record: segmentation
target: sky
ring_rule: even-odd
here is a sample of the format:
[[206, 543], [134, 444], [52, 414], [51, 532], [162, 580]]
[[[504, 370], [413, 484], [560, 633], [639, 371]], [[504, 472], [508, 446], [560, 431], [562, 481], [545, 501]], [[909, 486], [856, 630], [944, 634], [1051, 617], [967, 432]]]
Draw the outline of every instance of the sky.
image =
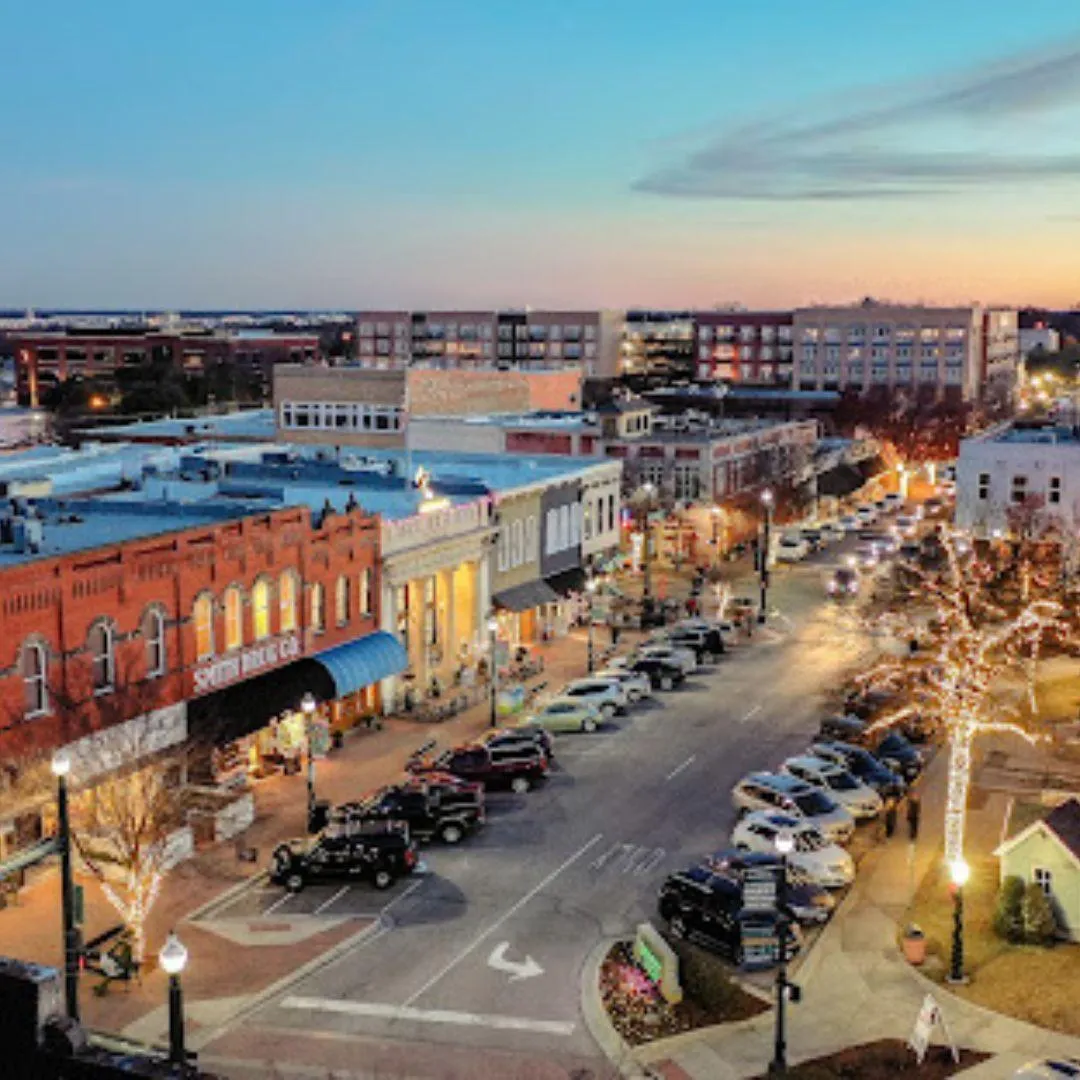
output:
[[1046, 0], [909, 0], [902, 4], [791, 0], [193, 0], [0, 0], [5, 43], [0, 89], [0, 307], [414, 308], [787, 306], [875, 297], [909, 301], [1076, 305], [1080, 289], [1080, 5]]

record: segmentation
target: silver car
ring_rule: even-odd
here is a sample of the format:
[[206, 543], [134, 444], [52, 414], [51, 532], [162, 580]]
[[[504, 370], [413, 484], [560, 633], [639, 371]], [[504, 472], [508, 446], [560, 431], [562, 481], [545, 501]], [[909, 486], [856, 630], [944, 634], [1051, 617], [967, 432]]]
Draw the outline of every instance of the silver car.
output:
[[630, 703], [636, 703], [652, 695], [652, 688], [650, 680], [646, 674], [629, 670], [624, 668], [610, 667], [597, 673], [597, 678], [617, 680], [622, 686]]
[[855, 824], [853, 816], [822, 791], [788, 774], [755, 772], [749, 774], [736, 784], [732, 792], [733, 806], [741, 813], [756, 810], [781, 811], [804, 819], [816, 827], [829, 840], [838, 843], [845, 843], [853, 836]]
[[883, 811], [883, 802], [880, 795], [872, 788], [858, 780], [845, 768], [833, 762], [807, 755], [787, 759], [782, 766], [783, 771], [822, 790], [857, 819], [873, 818]]

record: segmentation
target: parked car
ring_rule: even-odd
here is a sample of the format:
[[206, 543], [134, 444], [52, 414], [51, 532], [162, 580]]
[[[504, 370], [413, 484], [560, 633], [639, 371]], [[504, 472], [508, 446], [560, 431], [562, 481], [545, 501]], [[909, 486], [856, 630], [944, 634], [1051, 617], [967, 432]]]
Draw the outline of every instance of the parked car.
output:
[[548, 731], [536, 725], [524, 722], [519, 724], [489, 731], [479, 736], [477, 742], [492, 749], [507, 750], [533, 746], [539, 748], [549, 760], [554, 760], [554, 741]]
[[1041, 1060], [1028, 1062], [1012, 1074], [1012, 1080], [1080, 1080], [1080, 1059], [1047, 1058]]
[[872, 571], [878, 567], [881, 562], [881, 554], [875, 544], [866, 544], [860, 543], [857, 548], [855, 554], [856, 564], [858, 568], [868, 571]]
[[610, 719], [618, 713], [624, 713], [629, 703], [627, 694], [621, 683], [616, 679], [606, 679], [597, 675], [576, 680], [567, 685], [559, 695], [559, 699], [565, 699], [594, 706], [604, 718]]
[[945, 511], [945, 504], [943, 500], [935, 495], [925, 500], [922, 506], [927, 517], [937, 517], [942, 515]]
[[879, 514], [877, 507], [872, 504], [861, 504], [855, 508], [855, 515], [861, 525], [872, 524], [877, 521]]
[[829, 595], [838, 598], [842, 598], [855, 595], [860, 591], [861, 578], [856, 567], [849, 566], [838, 567], [829, 577], [826, 586], [826, 590]]
[[824, 545], [824, 537], [821, 527], [814, 525], [800, 527], [798, 534], [807, 544], [812, 552], [818, 550]]
[[887, 509], [892, 510], [896, 510], [900, 509], [905, 505], [906, 499], [904, 495], [899, 492], [892, 492], [885, 495], [883, 501]]
[[831, 760], [845, 767], [858, 779], [878, 792], [886, 805], [901, 798], [907, 789], [902, 776], [888, 768], [875, 755], [865, 748], [840, 741], [820, 741], [811, 744], [810, 753], [826, 760]]
[[682, 667], [664, 658], [656, 656], [642, 656], [632, 662], [629, 667], [630, 671], [646, 675], [650, 679], [652, 689], [673, 690], [686, 681], [686, 673]]
[[810, 554], [810, 547], [806, 540], [796, 534], [787, 534], [781, 536], [776, 543], [773, 556], [778, 562], [797, 562], [803, 560]]
[[[707, 948], [728, 955], [736, 965], [743, 964], [742, 930], [745, 922], [759, 926], [768, 920], [762, 913], [745, 911], [742, 905], [742, 888], [740, 883], [725, 875], [715, 873], [703, 866], [696, 866], [669, 876], [660, 890], [658, 909], [674, 937], [695, 940]], [[796, 925], [789, 926], [789, 956], [797, 954], [803, 940]]]
[[630, 703], [636, 703], [652, 695], [652, 685], [648, 676], [644, 673], [632, 671], [628, 668], [616, 667], [608, 667], [597, 673], [600, 678], [617, 679], [623, 687]]
[[824, 543], [829, 543], [842, 540], [846, 534], [846, 527], [839, 521], [827, 521], [820, 524], [820, 529]]
[[854, 819], [851, 813], [819, 789], [790, 775], [765, 772], [755, 772], [749, 774], [737, 783], [732, 792], [732, 801], [737, 811], [746, 812], [757, 810], [781, 810], [806, 819], [830, 839], [842, 843], [850, 839], [854, 831]]
[[781, 767], [783, 771], [823, 791], [839, 805], [850, 812], [856, 820], [867, 819], [877, 816], [883, 809], [882, 799], [874, 789], [855, 778], [847, 769], [832, 762], [811, 756], [798, 756], [787, 759]]
[[819, 738], [826, 740], [837, 740], [853, 743], [859, 743], [865, 739], [867, 724], [855, 716], [848, 714], [827, 717], [819, 723]]
[[894, 526], [897, 531], [902, 537], [907, 538], [913, 537], [917, 534], [918, 528], [918, 522], [915, 517], [908, 515], [900, 515], [895, 519]]
[[725, 652], [725, 646], [720, 632], [715, 626], [707, 629], [681, 624], [673, 628], [669, 641], [672, 645], [693, 650], [699, 664], [713, 662]]
[[546, 703], [528, 717], [527, 722], [548, 732], [561, 733], [575, 732], [594, 733], [609, 715], [613, 715], [614, 709], [602, 713], [598, 706], [588, 701], [559, 697]]
[[481, 783], [487, 789], [508, 788], [516, 793], [524, 793], [547, 778], [550, 766], [547, 756], [538, 746], [516, 745], [503, 747], [486, 745], [481, 742], [470, 743], [438, 753], [432, 740], [411, 756], [405, 768], [411, 773], [446, 772], [463, 779]]
[[416, 847], [404, 822], [384, 820], [345, 822], [329, 825], [315, 842], [308, 844], [297, 842], [280, 844], [273, 852], [269, 880], [285, 887], [288, 892], [299, 892], [309, 884], [366, 880], [380, 890], [389, 888], [397, 879], [413, 872], [419, 863]]
[[901, 733], [890, 731], [883, 734], [872, 746], [873, 752], [891, 770], [898, 773], [909, 783], [919, 776], [924, 766], [924, 756]]
[[402, 783], [386, 786], [361, 801], [341, 805], [331, 813], [330, 825], [345, 825], [366, 820], [391, 820], [406, 822], [412, 837], [423, 843], [436, 837], [447, 844], [456, 844], [483, 825], [486, 819], [484, 791], [479, 783], [457, 784], [449, 783], [436, 777], [413, 777]]
[[646, 644], [638, 650], [639, 657], [664, 660], [681, 668], [685, 675], [695, 671], [698, 666], [697, 658], [693, 650], [673, 645], [669, 645], [655, 642]]
[[880, 557], [894, 554], [899, 550], [900, 539], [892, 529], [864, 529], [859, 531], [858, 536], [861, 544], [872, 545], [877, 551]]
[[862, 526], [863, 522], [861, 518], [855, 514], [847, 514], [840, 517], [837, 522], [838, 526], [844, 530], [845, 534], [855, 531]]
[[[787, 864], [785, 906], [789, 915], [802, 923], [820, 924], [828, 920], [836, 906], [836, 899], [820, 885], [810, 879], [788, 857]], [[712, 872], [730, 877], [742, 886], [746, 871], [755, 868], [779, 868], [782, 859], [773, 851], [749, 851], [728, 848], [720, 850], [704, 858], [702, 865]]]
[[828, 840], [816, 827], [799, 817], [775, 811], [757, 811], [748, 814], [737, 823], [731, 837], [732, 845], [741, 850], [775, 853], [777, 836], [783, 831], [791, 836], [794, 847], [788, 858], [788, 862], [824, 888], [839, 888], [850, 884], [855, 875], [854, 862], [850, 854], [838, 845]]

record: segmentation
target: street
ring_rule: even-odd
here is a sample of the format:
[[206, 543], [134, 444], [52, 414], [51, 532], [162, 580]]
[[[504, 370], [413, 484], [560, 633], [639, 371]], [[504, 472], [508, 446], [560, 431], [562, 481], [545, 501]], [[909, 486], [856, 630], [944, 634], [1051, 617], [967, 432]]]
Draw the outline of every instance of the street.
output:
[[[267, 1059], [266, 1040], [297, 1046], [293, 1061], [321, 1065], [320, 1048], [367, 1043], [398, 1044], [410, 1052], [441, 1046], [601, 1065], [598, 1053], [581, 1019], [579, 986], [583, 962], [598, 943], [655, 916], [656, 892], [665, 875], [726, 844], [735, 816], [729, 797], [732, 785], [749, 770], [772, 767], [806, 745], [822, 715], [822, 699], [856, 660], [864, 642], [852, 608], [826, 598], [823, 577], [855, 543], [850, 539], [792, 567], [778, 567], [772, 578], [769, 625], [734, 646], [720, 662], [691, 676], [682, 689], [647, 700], [597, 734], [559, 737], [551, 779], [529, 795], [491, 794], [487, 827], [455, 849], [431, 845], [422, 853], [429, 873], [379, 894], [365, 885], [313, 887], [294, 897], [267, 886], [240, 896], [212, 916], [300, 925], [305, 918], [376, 919], [368, 936], [241, 1018], [234, 1029], [202, 1038], [204, 1057]], [[735, 594], [752, 594], [748, 582]]]

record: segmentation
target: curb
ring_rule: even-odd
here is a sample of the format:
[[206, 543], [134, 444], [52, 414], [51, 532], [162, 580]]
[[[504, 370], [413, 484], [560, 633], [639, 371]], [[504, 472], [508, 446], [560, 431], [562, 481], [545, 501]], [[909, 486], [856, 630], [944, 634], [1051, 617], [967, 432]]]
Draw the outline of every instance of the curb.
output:
[[193, 922], [201, 919], [205, 919], [210, 912], [219, 907], [227, 904], [250, 888], [256, 887], [269, 879], [269, 870], [264, 870], [227, 888], [199, 907], [182, 918], [181, 922]]

